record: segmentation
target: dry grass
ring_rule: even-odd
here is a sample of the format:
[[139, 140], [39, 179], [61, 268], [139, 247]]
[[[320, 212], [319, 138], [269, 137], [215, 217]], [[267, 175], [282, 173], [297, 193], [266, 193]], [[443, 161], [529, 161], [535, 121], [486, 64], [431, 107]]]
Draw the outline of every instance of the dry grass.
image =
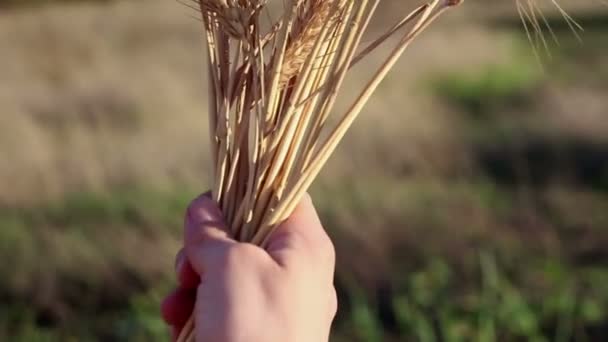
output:
[[[149, 3], [143, 14], [139, 4], [125, 2], [106, 5], [90, 4], [50, 7], [34, 11], [3, 14], [0, 18], [0, 34], [3, 46], [3, 62], [0, 68], [1, 137], [0, 150], [6, 161], [0, 164], [2, 202], [14, 203], [54, 197], [77, 188], [102, 189], [146, 178], [161, 185], [178, 178], [195, 182], [204, 175], [205, 153], [194, 147], [206, 143], [206, 138], [200, 136], [202, 121], [200, 110], [206, 102], [203, 83], [200, 76], [199, 29], [195, 21], [187, 19], [187, 13], [178, 5], [156, 1]], [[33, 197], [30, 189], [37, 189], [38, 195]]]
[[[151, 0], [143, 12], [139, 3], [126, 2], [51, 6], [35, 10], [0, 13], [0, 48], [3, 52], [3, 62], [0, 66], [0, 153], [4, 158], [0, 166], [0, 203], [13, 204], [44, 201], [78, 189], [101, 190], [131, 183], [143, 183], [164, 187], [177, 183], [204, 184], [210, 159], [204, 147], [208, 140], [199, 133], [207, 131], [203, 113], [206, 106], [205, 86], [199, 71], [203, 69], [199, 22], [190, 19], [192, 11], [174, 3]], [[427, 75], [430, 67], [439, 72], [486, 63], [500, 64], [509, 60], [510, 40], [508, 36], [481, 30], [477, 22], [463, 19], [479, 16], [476, 10], [482, 7], [470, 3], [433, 29], [409, 53], [407, 63], [399, 63], [382, 90], [372, 101], [340, 151], [378, 150], [379, 146], [401, 145], [396, 159], [405, 159], [425, 170], [431, 157], [452, 149], [451, 136], [449, 111], [443, 109], [429, 96], [418, 90], [416, 82]], [[360, 84], [371, 75], [366, 72], [383, 57], [373, 54], [348, 76], [343, 88], [345, 97], [355, 93], [354, 84]], [[360, 164], [360, 154], [339, 153], [331, 163], [331, 171], [323, 173], [326, 178], [338, 178]], [[383, 20], [395, 20], [403, 5], [388, 2], [380, 7]], [[375, 124], [384, 135], [372, 138], [363, 132], [369, 123]], [[559, 96], [562, 104], [575, 107], [576, 98]], [[345, 110], [346, 101], [341, 96], [336, 103], [337, 112]], [[421, 155], [419, 146], [438, 146], [437, 153], [430, 150]], [[455, 41], [462, 47], [456, 50], [445, 48]], [[412, 108], [395, 115], [392, 108]], [[372, 24], [373, 35], [381, 32]], [[583, 5], [567, 3], [568, 8]], [[597, 130], [597, 125], [588, 125], [589, 129]], [[374, 140], [378, 145], [363, 144]], [[364, 38], [364, 43], [370, 43], [372, 38]]]
[[[137, 3], [85, 4], [74, 6], [60, 5], [27, 12], [0, 15], [0, 43], [5, 63], [0, 64], [0, 104], [2, 111], [0, 130], [0, 152], [6, 159], [0, 166], [0, 176], [3, 180], [0, 201], [4, 203], [23, 203], [53, 198], [76, 189], [102, 190], [110, 187], [142, 181], [162, 186], [178, 183], [203, 184], [209, 159], [204, 147], [208, 140], [199, 133], [206, 131], [203, 112], [207, 105], [205, 86], [201, 76], [202, 64], [199, 22], [189, 19], [191, 11], [177, 4], [151, 0], [143, 12]], [[350, 84], [360, 83], [366, 76], [365, 71], [379, 59], [373, 57], [352, 74], [345, 85], [345, 95], [355, 90]], [[431, 50], [439, 51], [442, 35], [438, 33], [428, 40]], [[415, 52], [411, 59], [422, 63], [429, 56]], [[398, 66], [398, 74], [413, 73], [413, 69]], [[472, 32], [474, 39], [488, 40], [483, 34]], [[480, 51], [479, 58], [489, 57], [489, 53]], [[439, 54], [429, 59], [439, 61]], [[454, 60], [467, 61], [463, 56]], [[339, 99], [338, 108], [345, 103]]]

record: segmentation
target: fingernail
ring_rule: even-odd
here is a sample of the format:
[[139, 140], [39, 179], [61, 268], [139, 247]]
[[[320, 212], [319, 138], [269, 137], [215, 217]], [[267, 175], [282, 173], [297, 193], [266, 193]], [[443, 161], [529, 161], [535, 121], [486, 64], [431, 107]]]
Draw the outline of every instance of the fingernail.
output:
[[216, 203], [212, 199], [206, 195], [200, 196], [191, 203], [187, 211], [187, 217], [190, 223], [198, 225], [205, 223], [216, 223], [222, 221], [222, 215], [220, 210]]

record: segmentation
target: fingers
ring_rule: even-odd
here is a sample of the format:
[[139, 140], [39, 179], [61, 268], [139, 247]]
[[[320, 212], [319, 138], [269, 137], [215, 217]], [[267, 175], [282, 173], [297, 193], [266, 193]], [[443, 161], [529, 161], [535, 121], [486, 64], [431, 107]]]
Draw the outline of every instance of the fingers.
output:
[[209, 196], [202, 195], [192, 202], [187, 211], [185, 222], [184, 241], [184, 250], [193, 271], [200, 275], [207, 269], [211, 268], [221, 258], [230, 247], [234, 246], [237, 242], [230, 237], [222, 215], [218, 206]]
[[196, 289], [200, 282], [200, 277], [198, 273], [194, 270], [190, 262], [186, 257], [184, 250], [185, 249], [181, 249], [178, 253], [176, 257], [176, 261], [175, 265], [176, 275], [178, 281], [178, 285], [183, 288], [188, 289]]
[[335, 253], [333, 245], [329, 237], [323, 228], [309, 195], [305, 195], [290, 217], [284, 222], [274, 231], [269, 239], [267, 246], [267, 250], [271, 257], [282, 266], [287, 266], [294, 260], [307, 260], [322, 261], [328, 263], [333, 273], [333, 269], [335, 262]]
[[186, 322], [193, 310], [196, 299], [196, 290], [200, 282], [200, 276], [207, 265], [206, 260], [213, 260], [213, 252], [225, 245], [233, 243], [227, 235], [220, 211], [210, 197], [206, 195], [201, 195], [190, 204], [186, 214], [184, 226], [184, 248], [177, 253], [175, 267], [179, 287], [166, 297], [161, 306], [161, 312], [164, 320], [176, 330]]
[[181, 327], [173, 326], [171, 326], [171, 341], [176, 342], [178, 338], [181, 331]]
[[161, 305], [161, 313], [163, 318], [169, 325], [177, 327], [182, 326], [185, 324], [193, 310], [195, 303], [196, 291], [182, 288], [178, 288], [165, 298]]

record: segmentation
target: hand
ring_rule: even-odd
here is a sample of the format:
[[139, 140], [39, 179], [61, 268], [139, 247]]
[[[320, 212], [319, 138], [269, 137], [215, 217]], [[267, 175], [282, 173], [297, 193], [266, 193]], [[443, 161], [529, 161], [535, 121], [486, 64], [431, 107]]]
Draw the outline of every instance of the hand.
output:
[[265, 249], [250, 244], [237, 242], [231, 238], [217, 206], [208, 196], [203, 195], [193, 201], [188, 210], [185, 221], [184, 248], [178, 253], [176, 264], [178, 286], [164, 301], [162, 307], [163, 318], [171, 327], [175, 338], [192, 312], [194, 312], [196, 341], [209, 342], [328, 342], [330, 327], [337, 310], [337, 300], [333, 280], [335, 264], [335, 254], [333, 246], [320, 222], [309, 197], [305, 197], [288, 220], [279, 226], [272, 234]]

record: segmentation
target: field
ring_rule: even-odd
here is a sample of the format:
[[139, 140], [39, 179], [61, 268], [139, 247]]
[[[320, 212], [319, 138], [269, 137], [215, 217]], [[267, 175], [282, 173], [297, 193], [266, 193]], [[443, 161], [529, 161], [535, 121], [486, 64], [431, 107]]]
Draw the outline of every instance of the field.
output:
[[[556, 11], [546, 10], [558, 42], [549, 41], [548, 52], [541, 48], [539, 62], [512, 6], [485, 6], [483, 1], [470, 1], [446, 17], [417, 41], [381, 88], [314, 185], [311, 193], [337, 248], [340, 308], [331, 341], [604, 341], [608, 335], [608, 64], [608, 7], [599, 3], [563, 4], [585, 29], [580, 42]], [[171, 0], [135, 0], [88, 2], [16, 1], [0, 2], [0, 311], [0, 341], [165, 341], [168, 333], [159, 316], [159, 301], [173, 283], [173, 257], [180, 244], [182, 215], [189, 200], [209, 187], [205, 87], [201, 29], [191, 10]], [[402, 2], [386, 1], [376, 27], [404, 11]], [[350, 76], [344, 94], [347, 99], [367, 77], [365, 64]], [[365, 63], [379, 62], [379, 55]]]

